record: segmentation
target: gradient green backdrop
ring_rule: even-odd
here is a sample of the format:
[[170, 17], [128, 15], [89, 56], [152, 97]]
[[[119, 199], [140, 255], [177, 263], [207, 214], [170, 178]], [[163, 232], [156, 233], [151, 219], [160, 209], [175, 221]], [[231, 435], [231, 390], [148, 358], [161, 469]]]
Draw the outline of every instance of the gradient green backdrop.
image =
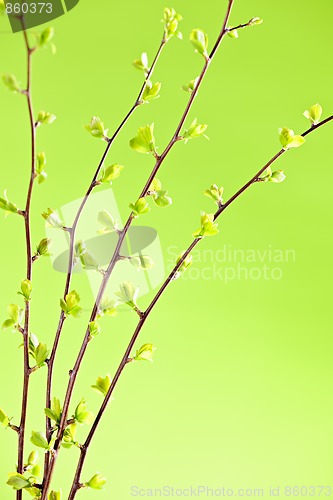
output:
[[[269, 498], [269, 487], [284, 486], [333, 485], [332, 296], [332, 124], [309, 136], [305, 147], [288, 153], [277, 164], [286, 171], [287, 179], [282, 185], [256, 185], [231, 207], [220, 222], [220, 235], [200, 243], [201, 252], [211, 250], [214, 256], [226, 245], [238, 250], [292, 250], [296, 259], [277, 264], [282, 273], [282, 279], [235, 279], [226, 284], [222, 278], [177, 280], [163, 297], [143, 330], [140, 343], [153, 342], [158, 348], [154, 364], [140, 363], [128, 366], [92, 445], [82, 479], [87, 479], [98, 470], [109, 479], [105, 492], [81, 491], [77, 498], [130, 499], [132, 484], [143, 488], [205, 486], [213, 488], [263, 488]], [[299, 133], [308, 127], [302, 112], [317, 101], [323, 106], [325, 116], [333, 112], [332, 87], [332, 27], [333, 3], [329, 0], [236, 1], [230, 23], [237, 24], [259, 15], [265, 24], [241, 32], [238, 41], [226, 37], [208, 73], [189, 117], [209, 124], [210, 142], [200, 139], [176, 146], [165, 162], [159, 176], [175, 201], [170, 209], [153, 209], [143, 222], [158, 229], [168, 266], [173, 245], [181, 252], [191, 241], [191, 232], [197, 228], [201, 209], [212, 211], [212, 204], [201, 192], [213, 182], [224, 185], [227, 198], [279, 149], [277, 127], [288, 126]], [[104, 145], [88, 136], [83, 127], [95, 113], [113, 131], [132, 104], [143, 79], [130, 63], [145, 50], [152, 59], [161, 38], [163, 0], [118, 2], [82, 0], [73, 11], [53, 22], [56, 32], [57, 55], [43, 50], [34, 56], [33, 94], [36, 111], [43, 108], [58, 115], [55, 124], [38, 130], [38, 149], [47, 152], [49, 180], [34, 190], [33, 242], [37, 243], [46, 234], [40, 213], [49, 206], [56, 208], [80, 197], [87, 187]], [[127, 144], [139, 126], [155, 121], [157, 143], [162, 151], [178, 122], [188, 97], [179, 88], [197, 75], [203, 62], [188, 42], [189, 31], [196, 26], [206, 30], [212, 44], [221, 26], [227, 0], [177, 0], [172, 4], [183, 16], [184, 41], [170, 40], [153, 77], [163, 83], [161, 99], [136, 111], [114, 146], [109, 160], [127, 165], [115, 187], [119, 207], [125, 217], [128, 203], [135, 199], [153, 165], [151, 158], [131, 151]], [[25, 200], [29, 166], [29, 130], [25, 98], [0, 89], [1, 189], [7, 188], [10, 199], [22, 206]], [[121, 315], [104, 323], [104, 332], [89, 348], [75, 392], [75, 402], [84, 395], [95, 412], [101, 399], [88, 388], [98, 376], [113, 372], [135, 324], [135, 315]], [[56, 328], [64, 276], [54, 271], [46, 258], [35, 265], [32, 329], [50, 345]], [[6, 318], [6, 305], [14, 300], [25, 271], [23, 223], [19, 217], [1, 217], [1, 317]], [[1, 405], [18, 423], [21, 392], [22, 354], [18, 335], [1, 332]], [[66, 323], [56, 365], [55, 394], [62, 399], [67, 378], [84, 331], [85, 319]], [[25, 54], [22, 35], [0, 34], [0, 72], [12, 72], [23, 82], [25, 77]], [[5, 484], [7, 473], [15, 469], [16, 437], [11, 431], [1, 431], [0, 500], [13, 499], [13, 494]], [[32, 376], [28, 431], [43, 429], [44, 368]], [[53, 484], [66, 492], [79, 451], [63, 449]], [[85, 308], [94, 300], [84, 276], [77, 276], [73, 286], [81, 292]], [[214, 268], [202, 258], [192, 269]], [[263, 265], [258, 256], [256, 262], [242, 264], [249, 270]], [[236, 268], [236, 262], [216, 265]], [[79, 436], [83, 441], [86, 429], [81, 428]], [[140, 303], [148, 304], [148, 295]]]

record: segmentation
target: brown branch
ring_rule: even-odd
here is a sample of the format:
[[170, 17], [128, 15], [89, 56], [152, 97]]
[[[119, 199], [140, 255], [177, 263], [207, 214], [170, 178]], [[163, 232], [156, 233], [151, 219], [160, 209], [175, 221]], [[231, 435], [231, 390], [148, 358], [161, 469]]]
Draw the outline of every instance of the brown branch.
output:
[[[156, 294], [146, 310], [142, 315], [128, 345], [116, 372], [109, 389], [105, 397], [86, 440], [80, 449], [80, 455], [71, 490], [68, 500], [73, 500], [80, 486], [80, 477], [89, 447], [103, 415], [108, 405], [118, 381], [125, 367], [131, 359], [130, 356], [133, 348], [146, 320], [150, 314], [169, 284], [174, 280], [179, 269], [191, 252], [202, 239], [202, 236], [193, 240], [181, 258], [175, 266]], [[287, 151], [282, 148], [277, 154], [272, 157], [259, 171], [222, 206], [214, 213], [214, 220], [218, 219], [225, 209], [230, 205], [260, 177], [266, 170], [270, 166], [281, 156]], [[333, 115], [332, 115], [317, 125], [313, 126], [302, 134], [303, 137], [332, 120], [333, 120]]]
[[[32, 258], [31, 239], [30, 216], [30, 209], [35, 176], [36, 146], [36, 133], [34, 121], [31, 91], [32, 56], [34, 49], [30, 47], [23, 18], [21, 18], [25, 45], [27, 53], [27, 88], [25, 93], [27, 100], [31, 133], [31, 171], [24, 215], [26, 242], [27, 261], [26, 270], [26, 279], [31, 281], [32, 277]], [[29, 363], [29, 335], [30, 313], [30, 301], [25, 301], [25, 320], [23, 332], [24, 362], [23, 389], [20, 424], [18, 428], [18, 448], [17, 469], [18, 473], [24, 473], [24, 444], [26, 425], [28, 395], [30, 374], [31, 374]], [[16, 500], [22, 500], [22, 490], [16, 491]]]

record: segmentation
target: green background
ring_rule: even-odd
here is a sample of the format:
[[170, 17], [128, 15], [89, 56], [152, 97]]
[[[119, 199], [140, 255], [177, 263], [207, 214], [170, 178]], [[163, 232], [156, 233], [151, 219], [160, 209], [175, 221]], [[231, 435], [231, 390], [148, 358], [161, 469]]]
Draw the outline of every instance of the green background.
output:
[[[287, 179], [283, 184], [255, 185], [227, 211], [219, 223], [220, 234], [199, 244], [201, 252], [189, 275], [171, 285], [148, 320], [139, 343], [151, 342], [158, 347], [154, 364], [140, 363], [127, 366], [90, 450], [83, 475], [85, 481], [98, 470], [109, 479], [105, 492], [81, 491], [77, 498], [131, 498], [131, 485], [142, 488], [208, 486], [212, 488], [263, 488], [269, 498], [269, 487], [280, 485], [283, 498], [285, 486], [333, 485], [332, 306], [332, 128], [330, 124], [309, 136], [303, 148], [286, 153], [276, 166], [286, 171]], [[191, 241], [191, 233], [197, 228], [201, 210], [213, 211], [213, 205], [201, 192], [213, 182], [224, 186], [226, 199], [279, 150], [278, 128], [285, 125], [300, 133], [308, 127], [302, 111], [319, 101], [326, 117], [333, 112], [331, 51], [333, 3], [329, 0], [236, 1], [230, 21], [234, 25], [258, 15], [265, 20], [263, 25], [242, 31], [238, 40], [226, 38], [209, 70], [189, 118], [208, 124], [209, 141], [198, 139], [176, 146], [166, 160], [159, 176], [175, 203], [166, 210], [154, 208], [141, 222], [158, 229], [168, 266], [171, 252], [184, 250]], [[130, 65], [145, 50], [151, 61], [162, 35], [161, 15], [164, 1], [119, 2], [82, 0], [74, 10], [53, 22], [56, 32], [57, 55], [43, 50], [34, 56], [33, 95], [35, 110], [45, 109], [58, 115], [54, 125], [38, 129], [38, 149], [47, 153], [49, 179], [35, 190], [33, 201], [33, 240], [35, 245], [46, 234], [40, 213], [49, 206], [57, 208], [82, 196], [89, 183], [103, 149], [103, 142], [91, 139], [82, 127], [96, 114], [112, 132], [135, 100], [143, 76]], [[203, 62], [187, 40], [191, 29], [198, 26], [208, 32], [211, 46], [219, 31], [227, 4], [226, 0], [175, 0], [173, 5], [183, 16], [184, 41], [172, 40], [166, 47], [153, 79], [163, 83], [160, 99], [138, 110], [118, 138], [109, 157], [110, 163], [121, 162], [126, 167], [114, 186], [119, 208], [125, 218], [129, 201], [135, 200], [153, 165], [152, 158], [132, 152], [127, 144], [139, 126], [155, 121], [156, 141], [162, 152], [175, 129], [188, 98], [179, 88], [197, 75]], [[25, 200], [29, 167], [29, 129], [25, 98], [0, 89], [1, 189], [7, 188], [10, 199], [22, 207]], [[113, 373], [136, 323], [135, 315], [125, 314], [103, 322], [103, 334], [90, 345], [75, 392], [75, 405], [84, 395], [96, 413], [101, 398], [89, 388], [98, 376]], [[59, 316], [58, 301], [64, 287], [64, 275], [54, 272], [48, 258], [35, 264], [32, 330], [50, 346]], [[25, 247], [22, 219], [0, 217], [1, 245], [1, 316], [6, 319], [6, 304], [18, 300], [16, 292], [25, 272]], [[215, 258], [225, 246], [243, 251], [250, 249], [257, 253], [256, 261], [240, 263], [249, 270], [263, 267], [257, 252], [292, 250], [295, 259], [275, 264], [265, 259], [264, 264], [281, 269], [282, 279], [245, 279], [244, 273], [227, 283], [222, 278], [203, 279], [203, 268], [237, 268], [237, 262], [203, 262], [209, 250]], [[1, 333], [1, 407], [18, 422], [20, 408], [22, 361], [19, 336], [8, 331]], [[61, 399], [84, 331], [86, 316], [81, 321], [67, 320], [57, 359], [54, 392]], [[0, 34], [0, 72], [10, 72], [25, 81], [25, 52], [21, 34]], [[43, 409], [45, 368], [31, 377], [28, 432], [44, 428]], [[6, 500], [15, 496], [4, 483], [16, 460], [16, 436], [10, 431], [1, 430], [0, 498]], [[53, 486], [67, 492], [79, 450], [62, 450]], [[94, 298], [84, 275], [78, 275], [73, 282], [88, 309]], [[143, 297], [139, 306], [146, 306], [152, 295]], [[83, 440], [87, 429], [81, 427], [78, 437]]]

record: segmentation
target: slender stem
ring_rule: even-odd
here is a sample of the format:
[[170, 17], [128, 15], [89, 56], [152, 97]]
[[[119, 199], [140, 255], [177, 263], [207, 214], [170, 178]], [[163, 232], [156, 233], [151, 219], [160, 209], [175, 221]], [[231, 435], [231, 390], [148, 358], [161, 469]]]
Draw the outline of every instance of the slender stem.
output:
[[[142, 98], [147, 82], [151, 77], [164, 47], [166, 43], [164, 35], [160, 44], [152, 64], [141, 87], [135, 102], [111, 137], [107, 140], [107, 145], [100, 161], [90, 185], [80, 205], [72, 226], [69, 231], [70, 235], [69, 250], [69, 255], [66, 282], [63, 296], [65, 298], [69, 291], [72, 278], [74, 263], [74, 254], [76, 230], [83, 211], [91, 193], [97, 184], [97, 179], [113, 143], [133, 113], [142, 103]], [[52, 385], [54, 365], [61, 335], [65, 319], [65, 315], [62, 310], [60, 316], [50, 357], [47, 364], [48, 368], [46, 395], [46, 407], [50, 408], [51, 404]], [[52, 427], [50, 419], [46, 417], [46, 436], [49, 441], [52, 435]], [[50, 458], [50, 453], [46, 453], [44, 465], [44, 478], [47, 476]]]
[[[112, 381], [109, 389], [105, 397], [88, 435], [80, 450], [80, 456], [74, 478], [72, 486], [68, 500], [74, 500], [77, 492], [80, 488], [80, 477], [89, 447], [103, 415], [106, 409], [123, 370], [127, 364], [136, 341], [146, 321], [150, 314], [169, 284], [175, 279], [176, 274], [188, 255], [190, 255], [192, 251], [202, 239], [202, 236], [193, 240], [181, 258], [170, 273], [150, 303], [145, 312], [143, 312], [136, 328], [132, 336]], [[214, 213], [214, 220], [218, 219], [224, 210], [232, 203], [253, 184], [254, 184], [270, 165], [272, 165], [286, 150], [282, 149], [275, 155], [246, 183], [223, 205]], [[333, 120], [333, 115], [332, 115], [320, 123], [312, 127], [303, 133], [303, 137], [332, 120]]]
[[[27, 88], [25, 93], [27, 100], [31, 133], [31, 171], [24, 215], [26, 243], [27, 264], [26, 265], [26, 279], [31, 281], [32, 277], [32, 258], [31, 239], [30, 216], [30, 211], [33, 188], [35, 177], [36, 143], [36, 133], [33, 114], [31, 91], [32, 56], [34, 49], [30, 47], [23, 19], [22, 17], [22, 25], [24, 38], [27, 54]], [[18, 447], [17, 470], [20, 474], [24, 472], [24, 445], [26, 425], [27, 410], [29, 382], [31, 372], [29, 364], [29, 335], [30, 313], [30, 301], [25, 301], [25, 319], [24, 328], [22, 333], [23, 337], [24, 357], [24, 366], [23, 389], [20, 424], [18, 430]], [[16, 491], [16, 500], [22, 500], [22, 490]]]
[[[227, 10], [222, 27], [210, 56], [205, 59], [205, 63], [195, 88], [191, 95], [173, 136], [161, 156], [157, 156], [155, 165], [141, 193], [140, 197], [145, 196], [149, 189], [151, 183], [158, 171], [167, 155], [170, 151], [175, 143], [180, 139], [179, 134], [191, 108], [210, 63], [222, 40], [227, 31], [226, 28], [234, 0], [229, 0]], [[70, 377], [63, 405], [63, 412], [49, 465], [44, 481], [44, 486], [41, 500], [45, 500], [51, 481], [54, 468], [57, 458], [63, 433], [66, 427], [67, 416], [69, 407], [77, 376], [86, 350], [90, 339], [89, 327], [87, 328], [86, 333], [74, 366], [70, 373]], [[122, 231], [118, 232], [118, 241], [113, 255], [104, 276], [91, 314], [90, 321], [94, 321], [97, 315], [100, 303], [113, 270], [117, 262], [120, 258], [120, 251], [124, 240], [134, 218], [131, 212]], [[141, 95], [145, 87], [141, 91]]]

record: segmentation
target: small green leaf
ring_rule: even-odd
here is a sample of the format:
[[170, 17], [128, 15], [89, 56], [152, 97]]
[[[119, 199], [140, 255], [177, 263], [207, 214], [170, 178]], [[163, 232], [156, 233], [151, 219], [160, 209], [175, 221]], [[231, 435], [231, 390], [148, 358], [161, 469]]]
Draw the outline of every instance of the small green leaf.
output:
[[216, 202], [218, 206], [221, 206], [223, 202], [223, 196], [224, 188], [222, 187], [219, 188], [216, 184], [212, 184], [211, 187], [203, 192], [204, 195], [210, 198], [215, 202]]
[[85, 399], [82, 399], [76, 408], [75, 411], [73, 418], [80, 424], [84, 424], [89, 425], [93, 422], [94, 418], [94, 414], [91, 412], [87, 410], [87, 407]]
[[294, 131], [286, 127], [279, 129], [279, 133], [280, 141], [284, 149], [286, 150], [290, 148], [295, 148], [299, 147], [305, 143], [305, 139], [303, 136], [294, 134]]
[[136, 309], [137, 307], [136, 302], [138, 297], [139, 291], [139, 287], [135, 286], [132, 282], [126, 281], [120, 285], [120, 289], [117, 293], [116, 291], [116, 295], [121, 301], [121, 302], [125, 303], [131, 307], [131, 308]]
[[132, 210], [134, 218], [138, 218], [141, 215], [149, 212], [150, 210], [149, 206], [145, 198], [143, 197], [138, 200], [133, 204], [132, 202], [129, 206], [129, 207]]
[[74, 253], [75, 258], [80, 260], [83, 268], [87, 270], [92, 270], [99, 271], [99, 266], [96, 260], [92, 254], [88, 252], [85, 242], [81, 240], [80, 240], [76, 243], [75, 248], [75, 255]]
[[3, 82], [7, 87], [10, 90], [14, 92], [21, 92], [22, 90], [15, 76], [11, 74], [3, 74], [2, 77]]
[[136, 351], [136, 355], [133, 359], [137, 361], [143, 360], [151, 362], [153, 362], [153, 354], [156, 349], [152, 344], [144, 344], [140, 349]]
[[98, 215], [98, 219], [99, 223], [103, 225], [102, 229], [98, 230], [98, 234], [105, 234], [116, 231], [118, 228], [115, 220], [110, 213], [106, 210], [102, 210]]
[[153, 260], [150, 256], [146, 255], [141, 255], [139, 256], [134, 256], [129, 258], [130, 263], [139, 271], [143, 269], [146, 270], [152, 269], [155, 265], [155, 264]]
[[103, 170], [102, 175], [100, 179], [100, 182], [105, 183], [112, 184], [112, 181], [119, 177], [124, 167], [118, 164], [114, 164], [110, 166]]
[[95, 384], [95, 385], [90, 386], [95, 390], [103, 394], [105, 397], [111, 385], [111, 378], [110, 374], [107, 374], [106, 377], [98, 377]]
[[159, 94], [161, 87], [161, 83], [155, 83], [154, 85], [149, 81], [148, 80], [143, 91], [142, 98], [143, 102], [147, 103], [160, 97]]
[[202, 30], [198, 29], [193, 29], [190, 35], [190, 40], [197, 52], [204, 56], [207, 60], [208, 56], [208, 51], [207, 53], [208, 45], [208, 36]]
[[12, 328], [15, 324], [15, 323], [12, 319], [8, 319], [4, 321], [2, 325], [2, 329], [4, 330], [10, 328]]
[[192, 80], [187, 84], [189, 85], [183, 85], [181, 89], [191, 94], [193, 92], [197, 85], [199, 78], [198, 76], [196, 79]]
[[46, 212], [42, 213], [42, 217], [44, 218], [47, 223], [48, 227], [58, 229], [64, 229], [64, 224], [60, 219], [56, 212], [52, 209], [48, 208]]
[[192, 255], [188, 255], [183, 259], [185, 252], [182, 252], [178, 257], [176, 261], [176, 265], [177, 264], [183, 260], [183, 261], [175, 274], [174, 279], [178, 279], [181, 275], [182, 274], [191, 266], [193, 262]]
[[152, 154], [156, 155], [156, 150], [154, 132], [154, 123], [150, 124], [152, 125], [147, 125], [139, 128], [137, 136], [130, 140], [130, 147], [136, 151], [140, 153], [147, 154]]
[[113, 316], [113, 317], [117, 315], [116, 305], [118, 305], [114, 302], [116, 301], [110, 300], [108, 296], [104, 296], [100, 304], [98, 313], [98, 317], [109, 316]]
[[9, 423], [10, 423], [10, 419], [0, 407], [0, 424], [5, 428], [7, 428]]
[[237, 29], [230, 27], [229, 26], [227, 33], [227, 34], [230, 38], [237, 39], [239, 37]]
[[201, 238], [207, 236], [211, 236], [215, 235], [219, 232], [218, 228], [218, 224], [214, 222], [214, 214], [210, 214], [202, 213], [201, 220], [201, 226], [197, 231], [193, 233], [193, 237], [196, 238]]
[[63, 436], [62, 446], [67, 449], [72, 447], [73, 446], [78, 446], [78, 444], [75, 438], [76, 436], [77, 429], [77, 425], [78, 424], [74, 423], [65, 429]]
[[109, 130], [104, 128], [104, 124], [103, 123], [99, 117], [93, 116], [90, 122], [85, 128], [93, 137], [104, 140], [108, 140], [107, 135], [108, 131]]
[[15, 472], [15, 473], [10, 474], [10, 476], [7, 482], [7, 484], [13, 488], [13, 489], [18, 491], [31, 486], [30, 482], [21, 474]]
[[41, 47], [45, 47], [54, 37], [54, 29], [53, 27], [49, 27], [45, 29], [40, 33], [39, 32], [38, 41], [38, 46]]
[[39, 113], [36, 121], [37, 125], [44, 124], [51, 124], [56, 120], [56, 116], [53, 114], [48, 112], [42, 111], [39, 112]]
[[50, 449], [49, 444], [44, 433], [42, 432], [38, 432], [32, 431], [32, 434], [30, 439], [31, 443], [40, 448], [42, 448], [46, 450], [48, 450]]
[[8, 201], [7, 196], [6, 189], [4, 192], [4, 198], [0, 197], [0, 209], [4, 210], [6, 213], [7, 216], [10, 213], [17, 213], [18, 211], [16, 205]]
[[45, 361], [47, 360], [49, 352], [46, 344], [43, 344], [39, 343], [35, 351], [35, 359], [38, 367], [41, 367], [45, 365]]
[[96, 473], [88, 482], [84, 483], [86, 487], [88, 487], [96, 490], [100, 490], [104, 489], [107, 479], [100, 474], [101, 473]]
[[37, 180], [39, 184], [43, 183], [46, 179], [47, 177], [47, 173], [45, 172], [46, 160], [46, 156], [44, 152], [42, 152], [37, 155], [36, 170], [36, 172]]
[[259, 25], [263, 23], [263, 19], [262, 19], [258, 17], [256, 17], [252, 18], [249, 22], [249, 25], [252, 26]]
[[322, 109], [321, 105], [317, 103], [317, 104], [311, 106], [309, 110], [304, 111], [303, 115], [308, 119], [310, 120], [311, 124], [316, 125], [319, 123], [322, 115]]
[[97, 321], [93, 321], [89, 323], [89, 328], [90, 336], [93, 338], [100, 334], [101, 330], [101, 328]]
[[142, 53], [141, 56], [141, 58], [139, 59], [134, 60], [132, 64], [137, 69], [144, 72], [147, 75], [149, 72], [148, 61], [148, 57], [146, 53]]
[[29, 466], [33, 466], [37, 464], [39, 459], [39, 455], [37, 451], [34, 450], [29, 454], [27, 464]]
[[163, 17], [162, 21], [164, 24], [164, 29], [165, 33], [164, 35], [165, 41], [170, 40], [174, 36], [182, 40], [182, 33], [178, 30], [179, 22], [182, 20], [182, 16], [176, 12], [173, 8], [165, 8], [163, 13]]
[[30, 281], [26, 279], [21, 282], [21, 292], [18, 292], [19, 294], [23, 296], [26, 301], [31, 301], [32, 285]]
[[184, 139], [185, 143], [187, 143], [189, 139], [195, 138], [200, 136], [203, 135], [206, 139], [205, 131], [207, 130], [208, 126], [207, 124], [200, 124], [198, 123], [196, 117], [195, 119], [191, 124], [189, 128], [190, 129], [185, 129], [185, 131], [182, 137]]
[[74, 318], [78, 318], [80, 317], [82, 312], [82, 308], [78, 305], [80, 301], [80, 297], [78, 293], [74, 290], [73, 290], [66, 295], [65, 300], [64, 299], [60, 299], [60, 305], [66, 316], [73, 316]]
[[62, 492], [61, 490], [57, 492], [53, 490], [49, 493], [48, 500], [61, 500], [62, 498]]
[[56, 424], [59, 424], [61, 419], [62, 413], [62, 407], [59, 399], [55, 397], [54, 397], [51, 404], [51, 408], [45, 408], [44, 411], [45, 415], [52, 420], [56, 422]]
[[50, 256], [49, 250], [52, 242], [52, 240], [47, 238], [45, 238], [41, 240], [37, 247], [35, 256], [36, 255], [38, 257], [45, 257]]

